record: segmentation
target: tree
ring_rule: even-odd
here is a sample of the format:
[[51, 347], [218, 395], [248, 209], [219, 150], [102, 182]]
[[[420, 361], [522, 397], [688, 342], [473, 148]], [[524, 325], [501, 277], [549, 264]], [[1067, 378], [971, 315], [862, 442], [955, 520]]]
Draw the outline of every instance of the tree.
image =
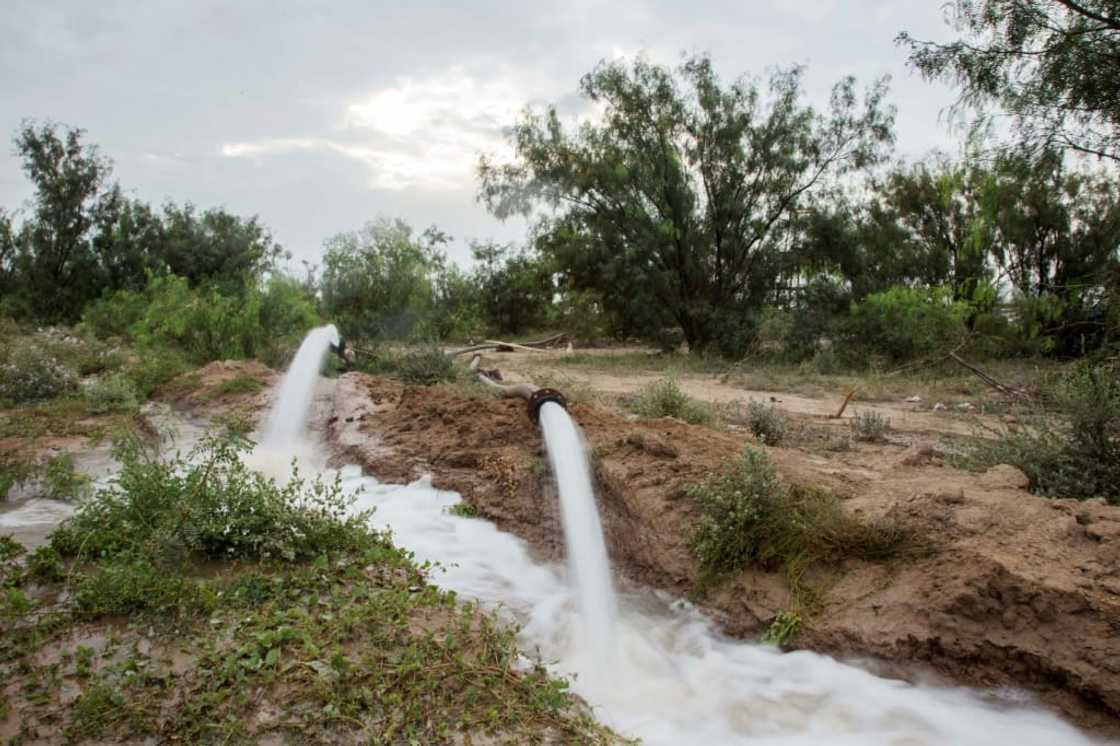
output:
[[403, 220], [369, 222], [361, 230], [339, 234], [326, 241], [321, 282], [322, 295], [325, 314], [335, 320], [345, 337], [375, 339], [406, 336], [412, 332], [431, 310], [433, 301], [433, 276], [445, 262], [439, 247], [449, 241], [449, 237], [432, 227], [418, 237], [413, 237], [411, 228]]
[[515, 250], [512, 246], [476, 242], [470, 247], [477, 264], [473, 279], [478, 291], [484, 318], [489, 327], [499, 334], [517, 334], [545, 323], [555, 290], [551, 270], [543, 259], [528, 252]]
[[764, 104], [756, 84], [743, 80], [722, 87], [707, 57], [693, 57], [677, 72], [639, 60], [630, 65], [604, 62], [581, 80], [582, 93], [603, 110], [601, 119], [567, 130], [554, 107], [542, 115], [526, 114], [513, 130], [516, 162], [500, 166], [485, 158], [480, 164], [481, 198], [500, 218], [515, 212], [529, 213], [540, 201], [555, 207], [558, 216], [539, 229], [561, 231], [577, 238], [580, 257], [563, 250], [559, 240], [541, 242], [556, 251], [558, 269], [583, 278], [605, 298], [621, 277], [643, 287], [643, 294], [672, 315], [693, 350], [718, 346], [729, 355], [742, 353], [743, 331], [777, 276], [783, 244], [777, 233], [792, 211], [829, 177], [876, 163], [890, 139], [893, 111], [882, 106], [887, 84], [876, 82], [860, 103], [850, 77], [835, 86], [826, 115], [802, 103], [802, 69], [778, 71], [771, 78], [769, 100]]
[[1120, 160], [1120, 8], [1114, 0], [953, 0], [954, 26], [965, 38], [945, 44], [917, 40], [902, 32], [896, 41], [910, 50], [910, 63], [928, 78], [953, 81], [962, 87], [961, 104], [982, 108], [994, 102], [1012, 114], [1021, 144], [1036, 152], [1050, 148], [1069, 149], [1113, 160]]
[[8, 248], [24, 310], [39, 319], [47, 321], [72, 321], [78, 317], [84, 304], [97, 295], [104, 279], [92, 239], [94, 229], [118, 209], [123, 199], [119, 187], [110, 181], [111, 165], [96, 147], [82, 144], [83, 129], [70, 129], [60, 133], [57, 125], [26, 122], [15, 137], [16, 150], [23, 161], [23, 169], [35, 188], [31, 216], [13, 233], [9, 226]]
[[188, 279], [192, 285], [214, 285], [227, 293], [236, 293], [257, 282], [262, 275], [274, 269], [278, 260], [286, 256], [281, 246], [275, 244], [269, 231], [259, 223], [256, 217], [245, 219], [220, 209], [210, 209], [199, 213], [194, 205], [188, 203], [181, 207], [171, 204], [164, 206], [162, 246], [159, 251], [160, 258], [171, 273]]

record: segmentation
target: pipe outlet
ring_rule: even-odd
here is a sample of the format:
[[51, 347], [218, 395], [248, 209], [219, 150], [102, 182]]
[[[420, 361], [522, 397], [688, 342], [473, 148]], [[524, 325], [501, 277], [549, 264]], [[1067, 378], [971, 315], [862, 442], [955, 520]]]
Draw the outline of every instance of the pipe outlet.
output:
[[568, 410], [568, 402], [562, 393], [557, 390], [550, 388], [539, 388], [531, 394], [528, 400], [528, 415], [530, 420], [535, 424], [539, 424], [539, 418], [540, 408], [547, 402], [553, 402]]

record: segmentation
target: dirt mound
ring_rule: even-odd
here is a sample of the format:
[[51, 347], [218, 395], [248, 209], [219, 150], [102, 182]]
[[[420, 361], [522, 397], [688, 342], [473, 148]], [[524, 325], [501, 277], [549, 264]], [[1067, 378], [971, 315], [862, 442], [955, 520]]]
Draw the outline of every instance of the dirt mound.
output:
[[[938, 674], [953, 681], [982, 686], [1012, 685], [1028, 688], [1084, 726], [1120, 735], [1120, 510], [1102, 503], [1041, 499], [1021, 490], [1019, 476], [999, 468], [981, 477], [938, 465], [935, 454], [901, 453], [897, 447], [863, 444], [849, 452], [829, 456], [790, 449], [766, 448], [787, 483], [833, 491], [851, 514], [869, 519], [889, 516], [911, 528], [930, 549], [921, 555], [884, 564], [850, 560], [817, 571], [818, 608], [806, 618], [796, 645], [844, 657], [875, 657], [897, 675]], [[502, 528], [526, 538], [541, 556], [560, 559], [564, 543], [539, 431], [526, 417], [524, 401], [472, 398], [458, 390], [441, 387], [418, 388], [358, 374], [340, 378], [327, 435], [340, 460], [360, 462], [386, 481], [404, 481], [429, 473], [437, 487], [456, 490]], [[750, 441], [744, 433], [719, 431], [667, 419], [636, 420], [577, 403], [572, 409], [590, 444], [607, 541], [613, 565], [627, 577], [682, 596], [694, 590], [701, 572], [687, 545], [698, 511], [684, 490], [720, 469]], [[794, 601], [784, 574], [751, 570], [709, 592], [702, 602], [728, 633], [753, 638]]]
[[212, 362], [199, 369], [182, 374], [173, 379], [156, 392], [155, 398], [170, 404], [176, 409], [198, 417], [209, 417], [216, 414], [235, 415], [255, 422], [269, 407], [269, 391], [278, 377], [277, 372], [255, 360], [228, 360]]

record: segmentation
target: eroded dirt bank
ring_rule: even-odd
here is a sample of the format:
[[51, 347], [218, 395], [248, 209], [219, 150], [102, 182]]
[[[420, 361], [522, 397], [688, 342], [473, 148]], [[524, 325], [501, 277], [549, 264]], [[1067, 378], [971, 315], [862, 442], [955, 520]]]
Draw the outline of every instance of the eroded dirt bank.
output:
[[[1040, 499], [1023, 490], [1016, 470], [998, 468], [983, 476], [952, 470], [921, 452], [862, 445], [849, 453], [827, 457], [792, 449], [767, 448], [786, 482], [834, 491], [853, 514], [869, 517], [891, 516], [912, 529], [929, 551], [885, 564], [856, 561], [818, 570], [812, 580], [822, 592], [819, 608], [807, 617], [794, 645], [839, 656], [875, 658], [886, 669], [982, 686], [1010, 685], [1029, 689], [1078, 723], [1103, 734], [1120, 736], [1120, 510], [1100, 503]], [[459, 389], [409, 386], [352, 372], [339, 379], [327, 437], [339, 460], [362, 463], [384, 481], [408, 480], [430, 473], [437, 487], [456, 490], [499, 526], [523, 537], [543, 556], [560, 559], [564, 541], [538, 429], [527, 420], [523, 401], [471, 397]], [[701, 572], [686, 545], [698, 511], [683, 490], [725, 466], [750, 441], [749, 436], [688, 425], [670, 419], [634, 420], [578, 403], [571, 409], [590, 443], [612, 565], [627, 577], [682, 596], [692, 591]], [[702, 602], [729, 634], [753, 638], [793, 602], [784, 574], [750, 571], [708, 593]]]

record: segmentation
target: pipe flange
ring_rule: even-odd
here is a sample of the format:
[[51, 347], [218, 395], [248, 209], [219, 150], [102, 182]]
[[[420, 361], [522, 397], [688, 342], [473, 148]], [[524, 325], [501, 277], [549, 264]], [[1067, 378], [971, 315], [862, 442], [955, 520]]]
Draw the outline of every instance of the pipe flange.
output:
[[568, 409], [568, 402], [562, 393], [557, 390], [550, 388], [540, 388], [535, 391], [528, 400], [528, 415], [531, 421], [535, 424], [539, 424], [539, 415], [541, 407], [547, 402], [553, 402], [559, 405], [566, 410]]

